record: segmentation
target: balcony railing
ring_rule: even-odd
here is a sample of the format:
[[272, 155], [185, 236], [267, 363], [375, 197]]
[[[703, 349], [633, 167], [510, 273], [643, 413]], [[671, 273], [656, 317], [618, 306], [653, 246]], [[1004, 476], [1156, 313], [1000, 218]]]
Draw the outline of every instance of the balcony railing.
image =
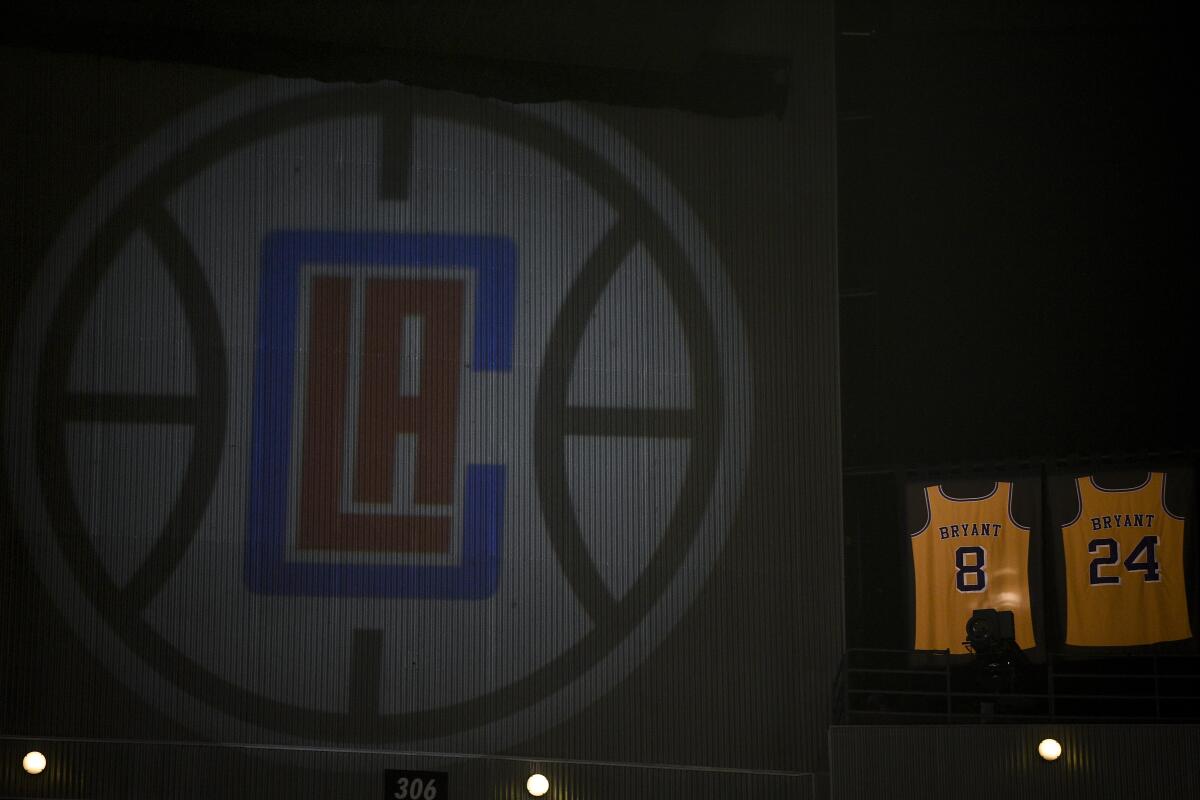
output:
[[912, 651], [907, 650], [850, 649], [843, 658], [835, 690], [835, 718], [842, 724], [1024, 722], [1048, 721], [1110, 723], [1133, 722], [1200, 722], [1200, 655], [1129, 655], [1094, 657], [1049, 655], [1039, 662], [1018, 665], [1006, 670], [989, 669], [970, 656], [951, 656], [948, 651]]

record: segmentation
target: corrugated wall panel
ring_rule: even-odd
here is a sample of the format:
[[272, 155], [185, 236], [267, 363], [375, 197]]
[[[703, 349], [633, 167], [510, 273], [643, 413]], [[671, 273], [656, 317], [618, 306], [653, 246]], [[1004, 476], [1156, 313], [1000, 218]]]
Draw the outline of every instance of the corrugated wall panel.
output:
[[[842, 647], [840, 495], [831, 12], [820, 3], [797, 34], [797, 71], [787, 119], [718, 120], [685, 113], [560, 104], [519, 106], [389, 84], [346, 85], [262, 78], [203, 69], [3, 50], [5, 78], [15, 111], [3, 123], [6, 169], [2, 400], [4, 518], [0, 597], [12, 624], [0, 661], [0, 733], [6, 736], [383, 748], [705, 768], [680, 772], [691, 792], [718, 769], [766, 771], [744, 780], [808, 792], [806, 774], [824, 772], [833, 669]], [[131, 744], [122, 759], [154, 758]]]
[[[832, 797], [839, 799], [884, 798], [972, 797], [981, 800], [1019, 797], [1069, 799], [1076, 798], [1193, 798], [1200, 795], [1200, 765], [1195, 758], [1200, 749], [1200, 726], [1113, 725], [1095, 726], [1033, 725], [1023, 726], [983, 725], [975, 726], [834, 726], [830, 732], [830, 748]], [[1056, 738], [1064, 749], [1061, 757], [1055, 762], [1043, 762], [1036, 750], [1042, 738]]]
[[568, 800], [595, 798], [628, 798], [632, 800], [719, 800], [732, 797], [767, 797], [785, 800], [813, 800], [813, 776], [630, 764], [567, 763], [533, 759], [401, 754], [362, 750], [330, 749], [293, 750], [207, 744], [56, 740], [31, 742], [48, 758], [45, 772], [36, 776], [26, 775], [19, 766], [27, 743], [0, 740], [0, 779], [7, 796], [69, 800], [117, 797], [192, 798], [278, 798], [317, 797], [332, 800], [360, 800], [384, 797], [384, 770], [417, 770], [449, 773], [438, 797], [486, 800], [527, 800], [526, 781], [536, 771], [551, 782], [547, 797]]

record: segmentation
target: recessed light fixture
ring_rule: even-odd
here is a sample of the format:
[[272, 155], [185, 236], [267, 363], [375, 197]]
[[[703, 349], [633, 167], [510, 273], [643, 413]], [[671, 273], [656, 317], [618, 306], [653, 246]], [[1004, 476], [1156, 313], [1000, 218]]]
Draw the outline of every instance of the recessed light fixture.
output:
[[1062, 746], [1058, 741], [1052, 738], [1046, 738], [1041, 741], [1038, 746], [1038, 753], [1045, 761], [1053, 761], [1059, 758], [1062, 752]]
[[43, 772], [47, 764], [46, 758], [40, 751], [30, 751], [24, 757], [22, 761], [22, 765], [25, 771], [33, 776]]
[[528, 793], [535, 797], [540, 797], [546, 794], [549, 789], [549, 783], [547, 778], [538, 772], [530, 776], [527, 781], [526, 786]]

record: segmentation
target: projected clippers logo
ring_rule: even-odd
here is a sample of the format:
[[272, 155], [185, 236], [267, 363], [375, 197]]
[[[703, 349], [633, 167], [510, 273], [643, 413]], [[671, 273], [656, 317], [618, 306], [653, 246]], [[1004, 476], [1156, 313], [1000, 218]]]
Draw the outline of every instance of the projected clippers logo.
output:
[[704, 223], [655, 164], [615, 130], [571, 105], [515, 106], [394, 86], [343, 86], [265, 79], [216, 97], [138, 145], [86, 197], [47, 252], [23, 307], [3, 377], [5, 474], [19, 532], [50, 599], [98, 660], [144, 702], [206, 736], [230, 740], [302, 743], [400, 743], [408, 747], [491, 753], [543, 732], [605, 695], [642, 663], [684, 615], [719, 559], [739, 502], [752, 428], [753, 384], [740, 312]]
[[[475, 372], [511, 372], [516, 251], [511, 241], [491, 237], [290, 231], [271, 234], [264, 244], [255, 391], [251, 510], [247, 536], [246, 578], [253, 590], [276, 594], [480, 598], [495, 592], [500, 570], [505, 474], [503, 465], [474, 464], [457, 471], [460, 382]], [[421, 562], [394, 565], [380, 564], [379, 553], [424, 556]], [[336, 554], [376, 553], [370, 563], [339, 560]], [[460, 364], [471, 365], [464, 379]]]

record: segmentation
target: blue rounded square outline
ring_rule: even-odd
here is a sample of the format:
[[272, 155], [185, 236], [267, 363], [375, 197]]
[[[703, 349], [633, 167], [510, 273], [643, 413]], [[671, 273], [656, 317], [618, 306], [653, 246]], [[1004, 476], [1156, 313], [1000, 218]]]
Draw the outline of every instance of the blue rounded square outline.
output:
[[294, 369], [300, 269], [305, 263], [334, 263], [350, 267], [453, 268], [472, 270], [477, 276], [471, 366], [473, 372], [510, 372], [512, 367], [517, 255], [516, 244], [504, 236], [284, 230], [270, 233], [263, 243], [253, 390], [250, 493], [243, 579], [251, 592], [274, 595], [483, 599], [495, 593], [499, 581], [506, 478], [505, 466], [467, 464], [464, 487], [462, 560], [457, 566], [312, 563], [286, 561], [286, 534], [294, 384]]

